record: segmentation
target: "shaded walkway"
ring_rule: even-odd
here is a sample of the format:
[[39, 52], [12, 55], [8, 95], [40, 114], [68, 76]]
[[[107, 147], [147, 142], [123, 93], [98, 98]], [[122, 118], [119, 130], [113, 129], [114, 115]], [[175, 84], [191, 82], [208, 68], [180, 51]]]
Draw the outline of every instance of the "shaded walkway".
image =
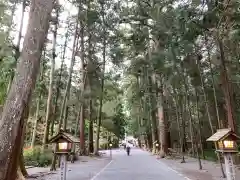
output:
[[[67, 175], [67, 180], [89, 180], [93, 177], [104, 167], [110, 162], [110, 159], [108, 157], [96, 158], [84, 157], [80, 157], [80, 160], [76, 161], [72, 164], [73, 163], [68, 163], [67, 170], [68, 170]], [[59, 171], [49, 172], [49, 167], [45, 168], [33, 168], [27, 169], [29, 175], [38, 176], [38, 178], [27, 178], [27, 180], [58, 180], [59, 178]]]
[[132, 149], [131, 154], [131, 156], [127, 156], [125, 151], [121, 150], [113, 151], [113, 161], [106, 167], [95, 177], [91, 180], [185, 180], [187, 179], [175, 172], [170, 168], [166, 165], [164, 163], [158, 162], [154, 156], [150, 156], [148, 152], [143, 151], [139, 149]]

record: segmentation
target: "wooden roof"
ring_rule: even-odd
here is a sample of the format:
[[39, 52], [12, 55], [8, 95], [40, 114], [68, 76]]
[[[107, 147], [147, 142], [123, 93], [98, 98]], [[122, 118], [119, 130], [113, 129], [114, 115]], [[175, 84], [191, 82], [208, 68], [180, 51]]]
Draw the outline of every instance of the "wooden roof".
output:
[[217, 132], [207, 139], [206, 141], [211, 141], [215, 142], [225, 138], [226, 137], [230, 135], [237, 139], [240, 139], [234, 132], [233, 133], [231, 129], [218, 129]]
[[79, 138], [76, 137], [68, 133], [61, 130], [59, 133], [51, 138], [48, 143], [54, 143], [60, 139], [65, 139], [70, 142], [73, 143], [80, 143], [80, 142]]

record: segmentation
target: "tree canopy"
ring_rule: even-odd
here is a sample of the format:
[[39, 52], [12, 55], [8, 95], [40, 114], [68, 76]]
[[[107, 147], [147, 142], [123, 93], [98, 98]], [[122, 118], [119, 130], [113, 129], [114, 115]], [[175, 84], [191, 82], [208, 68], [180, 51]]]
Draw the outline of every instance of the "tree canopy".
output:
[[[0, 165], [3, 176], [7, 176], [7, 169], [12, 168], [12, 173], [13, 180], [17, 166], [6, 160], [11, 157], [15, 163], [22, 152], [23, 147], [41, 147], [41, 152], [45, 152], [50, 148], [47, 143], [49, 138], [62, 129], [80, 138], [80, 145], [79, 150], [74, 149], [81, 155], [93, 153], [97, 156], [99, 148], [103, 148], [108, 146], [105, 142], [110, 140], [117, 145], [119, 140], [124, 138], [126, 132], [138, 138], [140, 144], [155, 152], [157, 151], [156, 142], [160, 143], [160, 153], [163, 158], [168, 152], [170, 147], [176, 148], [184, 155], [187, 151], [199, 159], [206, 158], [205, 152], [214, 148], [204, 141], [219, 128], [231, 128], [235, 133], [240, 133], [239, 110], [239, 53], [239, 3], [235, 1], [190, 1], [168, 0], [164, 1], [154, 0], [83, 0], [72, 1], [36, 0], [30, 1], [26, 0], [10, 1], [0, 0], [0, 106], [3, 110], [0, 121], [0, 144], [7, 140], [9, 141], [0, 152], [0, 161], [5, 162]], [[55, 170], [55, 159], [51, 169]], [[23, 141], [17, 145], [13, 144]]]

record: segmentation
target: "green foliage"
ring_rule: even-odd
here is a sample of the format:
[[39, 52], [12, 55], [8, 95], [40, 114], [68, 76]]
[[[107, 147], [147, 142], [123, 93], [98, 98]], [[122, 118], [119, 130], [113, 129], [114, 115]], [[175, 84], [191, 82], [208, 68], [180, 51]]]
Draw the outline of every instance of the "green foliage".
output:
[[[13, 58], [9, 57], [6, 57], [2, 60], [2, 63], [0, 60], [0, 104], [3, 104], [7, 95], [7, 91], [8, 85], [10, 78], [10, 74], [13, 70], [14, 72], [13, 64], [16, 64], [16, 62], [14, 62]], [[4, 57], [5, 56], [7, 55], [5, 51], [4, 53]]]
[[95, 22], [100, 21], [98, 12], [91, 10], [93, 11], [89, 11], [87, 15], [87, 19], [86, 23], [90, 25], [94, 24]]
[[25, 165], [30, 166], [41, 167], [45, 167], [51, 164], [52, 158], [53, 153], [49, 150], [45, 150], [42, 154], [41, 147], [36, 146], [38, 147], [24, 149], [24, 154], [23, 152], [25, 163]]
[[[69, 108], [65, 115], [68, 120], [67, 128], [72, 132], [77, 131], [75, 127], [80, 104], [84, 103], [86, 110], [86, 116], [88, 117], [90, 98], [93, 105], [91, 117], [95, 123], [98, 116], [99, 101], [101, 94], [101, 79], [104, 73], [104, 94], [102, 112], [102, 127], [114, 133], [120, 139], [124, 138], [125, 130], [137, 136], [151, 131], [151, 124], [152, 112], [156, 109], [156, 105], [151, 102], [151, 97], [155, 98], [157, 93], [164, 90], [166, 94], [166, 101], [160, 100], [166, 105], [165, 112], [169, 126], [169, 131], [173, 130], [176, 132], [176, 113], [180, 119], [190, 119], [187, 115], [192, 114], [194, 126], [197, 126], [197, 116], [195, 90], [199, 91], [199, 96], [202, 97], [204, 89], [206, 91], [214, 127], [217, 127], [214, 105], [213, 91], [212, 87], [217, 87], [217, 105], [220, 109], [223, 103], [222, 93], [219, 87], [220, 81], [219, 64], [211, 64], [207, 61], [208, 57], [213, 61], [219, 52], [216, 35], [224, 32], [226, 22], [217, 22], [226, 19], [223, 9], [208, 2], [203, 2], [202, 7], [198, 6], [200, 1], [179, 3], [179, 1], [154, 1], [150, 3], [144, 1], [132, 0], [130, 5], [124, 0], [119, 2], [107, 1], [89, 1], [75, 1], [75, 6], [81, 5], [80, 21], [83, 28], [84, 41], [79, 41], [78, 46], [83, 42], [86, 57], [85, 61], [89, 65], [86, 89], [83, 94], [79, 91], [80, 77], [79, 69], [73, 72], [71, 89], [67, 104]], [[10, 23], [10, 3], [4, 0], [0, 0], [0, 61], [0, 98], [0, 104], [4, 104], [10, 73], [15, 70], [16, 62], [13, 56], [10, 40], [6, 31]], [[238, 4], [233, 9], [233, 18], [229, 13], [229, 20], [232, 27], [226, 30], [228, 34], [221, 35], [223, 39], [227, 38], [224, 52], [227, 58], [227, 69], [230, 69], [229, 79], [233, 82], [236, 105], [240, 105], [239, 84], [239, 41], [240, 37]], [[43, 58], [43, 78], [38, 80], [32, 99], [30, 114], [34, 116], [36, 109], [36, 100], [41, 91], [41, 102], [38, 132], [42, 132], [44, 127], [45, 106], [47, 101], [49, 78], [49, 68], [52, 50], [46, 50], [47, 56]], [[56, 114], [51, 116], [55, 122], [55, 126], [58, 126], [59, 115], [68, 77], [67, 67], [64, 63], [60, 82], [55, 81], [59, 77], [60, 69], [55, 70], [52, 109], [56, 110]], [[26, 149], [24, 155], [27, 165], [44, 166], [50, 164], [51, 152], [40, 153], [40, 148]], [[203, 136], [209, 132], [209, 126], [204, 102], [202, 100], [199, 104], [200, 119], [202, 123], [203, 130], [208, 129], [207, 133], [203, 132]], [[103, 72], [103, 39], [106, 39], [106, 64], [114, 64], [118, 69], [111, 68], [110, 73]], [[203, 90], [198, 66], [196, 66], [196, 57], [199, 53], [203, 56], [200, 61], [205, 86]], [[68, 19], [71, 29], [75, 26], [75, 16], [71, 15]], [[215, 155], [210, 150], [205, 152], [207, 159], [214, 159]], [[190, 108], [183, 107], [183, 102], [178, 99], [189, 100]], [[58, 53], [58, 58], [62, 58], [63, 47]], [[100, 144], [101, 148], [106, 148], [109, 142]], [[212, 79], [209, 68], [212, 67], [214, 77]], [[155, 77], [155, 82], [150, 83], [149, 78]], [[179, 112], [177, 111], [191, 111], [191, 113]], [[179, 108], [175, 111], [175, 102]], [[237, 117], [239, 117], [240, 111], [236, 111]], [[185, 125], [189, 127], [189, 122], [185, 121]], [[65, 23], [59, 22], [60, 28]], [[188, 92], [184, 93], [186, 84]], [[188, 127], [185, 133], [189, 136]], [[88, 123], [85, 130], [87, 136]], [[125, 75], [122, 79], [122, 69]], [[212, 48], [207, 49], [208, 43]], [[55, 109], [55, 102], [57, 98], [57, 105]], [[226, 118], [223, 113], [221, 119]], [[125, 25], [119, 26], [124, 21]], [[143, 119], [145, 124], [140, 124]], [[41, 136], [36, 139], [41, 141]], [[215, 84], [212, 85], [213, 79]]]
[[123, 62], [124, 58], [124, 49], [123, 49], [117, 45], [114, 45], [110, 50], [110, 55], [113, 63], [117, 65], [121, 64]]
[[113, 118], [114, 130], [115, 135], [120, 139], [124, 139], [125, 131], [125, 126], [127, 125], [126, 121], [126, 117], [123, 111], [123, 106], [122, 104], [118, 104], [115, 110], [115, 116]]
[[109, 149], [109, 144], [111, 143], [112, 144], [112, 148], [118, 148], [119, 142], [118, 143], [118, 138], [115, 138], [114, 136], [110, 136], [112, 137], [108, 137], [110, 138], [106, 141], [100, 143], [100, 149], [105, 150]]
[[216, 155], [215, 149], [208, 149], [204, 150], [204, 153], [206, 160], [212, 161], [216, 162], [217, 160], [217, 153]]
[[100, 143], [100, 148], [98, 149], [103, 150], [109, 149], [108, 148], [108, 143]]

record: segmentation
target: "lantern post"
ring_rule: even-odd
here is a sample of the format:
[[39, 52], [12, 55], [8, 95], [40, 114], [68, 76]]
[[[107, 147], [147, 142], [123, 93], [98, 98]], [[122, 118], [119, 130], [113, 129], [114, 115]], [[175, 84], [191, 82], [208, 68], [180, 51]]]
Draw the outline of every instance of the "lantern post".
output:
[[155, 144], [157, 152], [159, 151], [159, 144], [157, 143]]
[[66, 180], [67, 164], [67, 159], [68, 153], [72, 152], [71, 151], [71, 144], [68, 142], [63, 140], [62, 142], [58, 142], [58, 151], [56, 153], [60, 155], [60, 180]]
[[61, 130], [58, 134], [51, 138], [48, 143], [55, 143], [57, 148], [56, 147], [56, 152], [53, 153], [57, 154], [60, 158], [60, 172], [59, 177], [60, 175], [60, 180], [66, 180], [67, 174], [67, 158], [68, 156], [71, 152], [73, 145], [73, 143], [80, 143], [80, 141], [76, 138], [70, 134], [65, 132]]
[[238, 153], [237, 149], [237, 145], [236, 141], [240, 139], [231, 129], [219, 129], [219, 130], [209, 138], [208, 137], [207, 141], [212, 141], [217, 143], [217, 147], [216, 151], [222, 153], [224, 158], [226, 171], [227, 180], [236, 180], [235, 167], [234, 169], [233, 156], [234, 154]]
[[112, 160], [112, 143], [109, 144], [110, 152], [110, 157]]

